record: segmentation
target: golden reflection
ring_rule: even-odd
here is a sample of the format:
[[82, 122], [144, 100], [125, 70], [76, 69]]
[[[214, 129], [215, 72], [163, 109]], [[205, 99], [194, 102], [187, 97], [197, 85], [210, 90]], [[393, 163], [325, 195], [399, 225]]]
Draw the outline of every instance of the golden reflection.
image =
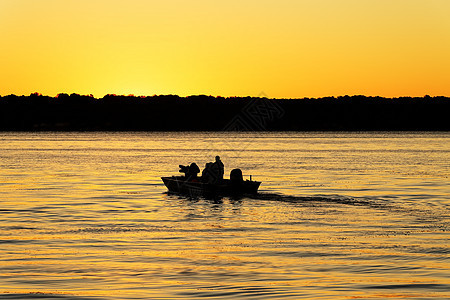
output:
[[[449, 187], [438, 175], [427, 185], [423, 184], [423, 178], [415, 176], [416, 162], [421, 161], [426, 174], [448, 174], [448, 151], [435, 152], [436, 141], [428, 135], [391, 137], [378, 134], [376, 138], [346, 133], [340, 140], [334, 135], [264, 133], [252, 148], [237, 155], [223, 156], [227, 167], [242, 166], [263, 179], [263, 196], [237, 200], [226, 198], [220, 200], [196, 199], [168, 194], [159, 177], [178, 173], [177, 165], [185, 160], [203, 162], [208, 159], [203, 151], [190, 150], [189, 157], [180, 157], [180, 153], [193, 148], [194, 144], [174, 133], [81, 134], [77, 139], [72, 135], [42, 133], [29, 142], [14, 135], [3, 135], [2, 167], [5, 171], [0, 174], [1, 190], [4, 196], [0, 209], [0, 275], [1, 293], [35, 293], [116, 298], [172, 298], [180, 295], [214, 297], [227, 290], [237, 298], [265, 294], [280, 296], [316, 295], [334, 299], [431, 297], [444, 298], [449, 263], [445, 260], [448, 232], [447, 195]], [[206, 149], [211, 140], [202, 133], [182, 133], [201, 149]], [[229, 139], [232, 147], [238, 148], [239, 142], [249, 137], [236, 135]], [[288, 157], [270, 149], [276, 147], [294, 149]], [[418, 146], [424, 151], [405, 151], [392, 155], [392, 150]], [[397, 290], [383, 291], [382, 286], [406, 286]], [[30, 145], [42, 149], [38, 160]], [[185, 145], [174, 147], [174, 141], [184, 141]], [[419, 292], [413, 289], [417, 284], [422, 288]], [[60, 154], [70, 148], [70, 154]], [[443, 149], [449, 144], [441, 141]]]

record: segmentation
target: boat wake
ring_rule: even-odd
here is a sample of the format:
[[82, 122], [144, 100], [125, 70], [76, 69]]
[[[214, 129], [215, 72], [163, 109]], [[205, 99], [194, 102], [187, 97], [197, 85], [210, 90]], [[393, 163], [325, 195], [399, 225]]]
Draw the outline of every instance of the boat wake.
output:
[[287, 195], [276, 193], [261, 192], [255, 195], [249, 195], [247, 198], [258, 200], [278, 201], [295, 203], [316, 202], [325, 202], [345, 204], [354, 205], [372, 205], [373, 203], [369, 200], [350, 197], [339, 195], [324, 195], [302, 196], [297, 196]]
[[275, 193], [264, 192], [260, 192], [255, 195], [250, 195], [246, 198], [256, 200], [285, 202], [299, 204], [303, 206], [314, 206], [326, 204], [333, 204], [355, 206], [383, 211], [391, 215], [394, 214], [398, 214], [406, 216], [410, 216], [422, 221], [428, 221], [435, 225], [432, 227], [440, 227], [439, 231], [448, 231], [450, 227], [449, 217], [450, 213], [449, 209], [445, 207], [438, 207], [434, 206], [413, 204], [405, 202], [386, 199], [382, 197], [376, 197], [372, 196], [364, 197], [352, 197], [340, 195], [322, 195], [300, 196], [287, 195]]

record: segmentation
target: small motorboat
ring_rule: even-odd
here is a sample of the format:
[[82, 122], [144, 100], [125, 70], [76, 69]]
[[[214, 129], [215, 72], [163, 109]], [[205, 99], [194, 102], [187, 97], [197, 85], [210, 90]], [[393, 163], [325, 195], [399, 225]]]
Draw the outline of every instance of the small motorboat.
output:
[[261, 183], [257, 181], [253, 181], [250, 176], [250, 180], [243, 180], [241, 169], [234, 169], [230, 175], [230, 179], [222, 179], [212, 183], [203, 182], [201, 177], [190, 178], [186, 176], [182, 176], [160, 177], [170, 192], [188, 195], [193, 197], [204, 196], [237, 196], [247, 194], [256, 194]]

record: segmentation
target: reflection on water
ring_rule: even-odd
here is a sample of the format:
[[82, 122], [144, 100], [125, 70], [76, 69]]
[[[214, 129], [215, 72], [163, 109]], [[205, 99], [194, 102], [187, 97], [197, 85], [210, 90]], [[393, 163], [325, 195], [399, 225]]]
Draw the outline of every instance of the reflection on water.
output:
[[[1, 133], [0, 142], [0, 299], [126, 299], [211, 298], [369, 299], [377, 298], [440, 299], [449, 297], [449, 215], [450, 134], [442, 133], [194, 133]], [[168, 193], [159, 177], [178, 173], [178, 165], [195, 161], [201, 166], [213, 159], [218, 153], [226, 165], [226, 172], [237, 167], [262, 182], [261, 193], [251, 198], [192, 199]]]

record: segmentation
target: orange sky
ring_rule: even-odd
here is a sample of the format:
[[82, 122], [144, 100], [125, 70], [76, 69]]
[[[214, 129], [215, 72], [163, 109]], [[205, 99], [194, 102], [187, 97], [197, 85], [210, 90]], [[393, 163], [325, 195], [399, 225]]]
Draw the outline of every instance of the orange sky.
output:
[[0, 0], [0, 95], [38, 93], [54, 96], [60, 92], [90, 94], [100, 97], [107, 93], [144, 95], [163, 94], [177, 94], [182, 95], [201, 94], [229, 96], [256, 96], [263, 92], [270, 97], [314, 97], [362, 94], [366, 95], [397, 96], [450, 95], [450, 0], [229, 0], [225, 1], [203, 0], [126, 0]]

